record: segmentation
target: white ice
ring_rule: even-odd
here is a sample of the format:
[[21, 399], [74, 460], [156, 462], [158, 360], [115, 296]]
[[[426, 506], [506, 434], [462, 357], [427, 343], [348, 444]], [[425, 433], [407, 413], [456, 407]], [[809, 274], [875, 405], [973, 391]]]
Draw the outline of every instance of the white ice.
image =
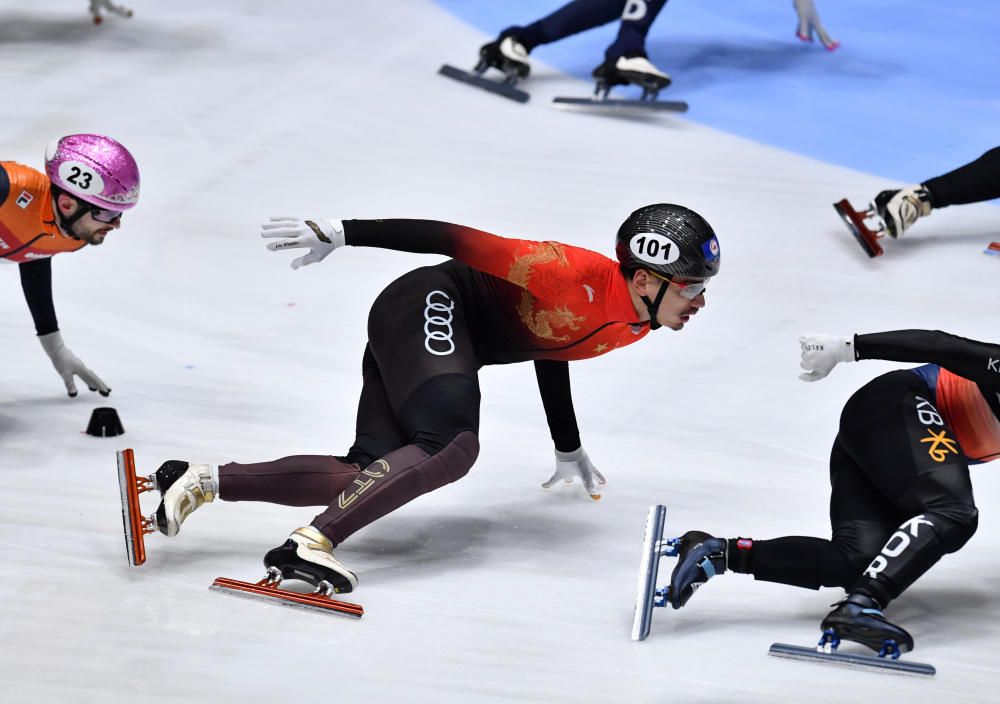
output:
[[[998, 261], [980, 254], [997, 232], [997, 209], [979, 204], [937, 212], [876, 260], [868, 261], [829, 206], [844, 195], [861, 203], [892, 183], [752, 143], [672, 116], [631, 120], [557, 113], [546, 106], [555, 94], [586, 94], [590, 85], [536, 64], [532, 102], [521, 106], [435, 75], [441, 62], [469, 64], [484, 37], [425, 0], [367, 2], [134, 2], [135, 18], [90, 26], [82, 0], [53, 0], [0, 10], [0, 156], [40, 167], [45, 143], [55, 135], [93, 130], [115, 136], [137, 155], [143, 178], [142, 201], [103, 246], [56, 258], [54, 265], [57, 310], [66, 343], [114, 389], [111, 397], [67, 397], [35, 338], [14, 265], [0, 265], [0, 677], [3, 701], [700, 702], [986, 701], [998, 690], [1000, 483], [989, 465], [974, 469], [980, 531], [961, 552], [946, 557], [891, 607], [890, 615], [917, 638], [912, 658], [938, 667], [934, 680], [903, 678], [768, 658], [771, 642], [810, 644], [839, 590], [806, 591], [728, 574], [712, 581], [681, 611], [657, 609], [648, 641], [629, 640], [640, 544], [648, 505], [666, 503], [668, 533], [698, 528], [723, 536], [829, 535], [827, 458], [844, 400], [865, 381], [897, 365], [869, 361], [839, 368], [826, 380], [809, 386], [797, 380], [797, 335], [808, 330], [842, 334], [918, 326], [996, 342]], [[206, 589], [216, 576], [259, 580], [263, 554], [318, 511], [219, 501], [191, 517], [177, 538], [147, 537], [148, 563], [128, 568], [121, 529], [114, 451], [133, 447], [142, 473], [171, 458], [202, 462], [259, 461], [299, 453], [342, 454], [352, 440], [367, 308], [381, 288], [404, 271], [438, 259], [379, 250], [341, 250], [318, 265], [292, 272], [289, 253], [266, 252], [258, 224], [272, 213], [339, 218], [414, 217], [449, 220], [514, 237], [557, 240], [610, 254], [617, 224], [636, 206], [664, 201], [686, 204], [705, 215], [720, 235], [725, 263], [702, 312], [681, 333], [659, 332], [629, 348], [571, 367], [585, 449], [608, 479], [602, 500], [590, 501], [579, 484], [540, 489], [552, 470], [552, 451], [530, 364], [483, 369], [482, 454], [467, 479], [415, 501], [352, 537], [336, 553], [361, 577], [359, 622], [226, 597]], [[93, 407], [117, 407], [127, 434], [111, 440], [82, 435]]]

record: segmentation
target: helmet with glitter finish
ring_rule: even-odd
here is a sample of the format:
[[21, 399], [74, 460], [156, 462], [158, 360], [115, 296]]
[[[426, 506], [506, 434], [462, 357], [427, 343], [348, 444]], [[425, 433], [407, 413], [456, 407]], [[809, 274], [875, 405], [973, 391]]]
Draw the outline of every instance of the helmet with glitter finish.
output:
[[46, 147], [45, 160], [47, 174], [53, 184], [76, 198], [101, 208], [119, 211], [129, 210], [135, 205], [139, 198], [140, 182], [137, 164], [128, 150], [114, 139], [98, 134], [75, 134], [51, 141]]
[[704, 218], [688, 208], [672, 204], [655, 204], [643, 207], [632, 213], [621, 226], [617, 234], [616, 254], [619, 261], [625, 269], [645, 269], [669, 278], [675, 277], [708, 278], [719, 272], [721, 254], [718, 240], [712, 228]]

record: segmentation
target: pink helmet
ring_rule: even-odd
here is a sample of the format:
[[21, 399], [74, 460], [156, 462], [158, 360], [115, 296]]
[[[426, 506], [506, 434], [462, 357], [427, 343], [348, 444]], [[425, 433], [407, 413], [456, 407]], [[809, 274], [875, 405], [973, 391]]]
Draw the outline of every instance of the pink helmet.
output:
[[46, 172], [52, 183], [78, 199], [104, 209], [119, 211], [129, 210], [135, 205], [139, 197], [140, 181], [137, 164], [128, 150], [116, 141], [108, 137], [94, 134], [78, 134], [66, 136], [50, 142], [45, 152]]

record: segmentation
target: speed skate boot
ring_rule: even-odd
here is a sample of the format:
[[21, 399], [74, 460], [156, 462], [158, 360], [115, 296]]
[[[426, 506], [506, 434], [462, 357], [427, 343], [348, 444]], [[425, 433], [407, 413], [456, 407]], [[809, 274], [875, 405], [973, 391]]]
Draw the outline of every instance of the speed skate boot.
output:
[[861, 593], [853, 593], [837, 604], [836, 608], [825, 617], [821, 624], [821, 628], [824, 632], [818, 647], [828, 652], [835, 650], [841, 639], [860, 643], [878, 652], [880, 657], [889, 656], [897, 659], [900, 653], [913, 651], [914, 646], [913, 639], [906, 631], [888, 621], [875, 600]]
[[156, 525], [159, 531], [169, 537], [176, 535], [186, 517], [205, 503], [212, 503], [219, 490], [216, 482], [213, 478], [211, 466], [191, 464], [183, 461], [171, 460], [164, 463], [153, 475], [162, 498], [155, 514]]
[[875, 197], [874, 204], [877, 213], [881, 217], [890, 236], [897, 239], [903, 236], [904, 232], [915, 223], [919, 217], [930, 215], [933, 204], [930, 194], [922, 184], [908, 186], [900, 190], [884, 190]]
[[530, 66], [528, 62], [528, 51], [519, 39], [513, 35], [502, 35], [498, 39], [481, 47], [480, 52], [480, 61], [475, 70], [479, 74], [491, 67], [501, 70], [512, 81], [527, 78], [530, 72]]
[[699, 531], [690, 531], [677, 540], [676, 547], [679, 560], [671, 575], [671, 580], [666, 592], [666, 600], [675, 610], [685, 605], [699, 587], [717, 574], [724, 573], [726, 569], [728, 541]]
[[293, 532], [284, 544], [268, 552], [263, 559], [269, 575], [279, 572], [282, 578], [303, 580], [316, 587], [318, 592], [348, 593], [354, 590], [358, 585], [358, 578], [333, 556], [331, 541], [312, 526], [306, 526]]
[[659, 91], [670, 85], [671, 81], [670, 76], [656, 68], [648, 59], [644, 52], [635, 51], [627, 53], [619, 57], [609, 58], [594, 70], [592, 74], [597, 84], [596, 93], [603, 98], [613, 86], [632, 84], [643, 88], [643, 99], [655, 99]]

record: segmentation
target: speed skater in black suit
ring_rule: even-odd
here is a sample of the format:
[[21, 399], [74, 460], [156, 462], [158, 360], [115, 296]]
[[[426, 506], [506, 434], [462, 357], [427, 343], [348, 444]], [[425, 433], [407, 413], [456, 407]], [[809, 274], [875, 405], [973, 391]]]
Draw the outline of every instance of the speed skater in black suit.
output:
[[946, 554], [960, 550], [977, 530], [978, 512], [973, 497], [969, 465], [1000, 459], [1000, 345], [983, 343], [937, 331], [907, 330], [839, 338], [811, 333], [801, 337], [803, 381], [823, 379], [837, 363], [871, 359], [927, 364], [881, 375], [857, 391], [844, 406], [830, 459], [831, 493], [830, 504], [832, 539], [793, 536], [767, 540], [717, 538], [696, 530], [679, 538], [679, 558], [668, 588], [668, 601], [675, 609], [685, 605], [697, 589], [712, 576], [728, 570], [753, 575], [755, 579], [807, 588], [844, 587], [848, 594], [822, 622], [821, 629], [880, 651], [889, 640], [900, 653], [913, 650], [913, 637], [885, 617], [882, 611]]

